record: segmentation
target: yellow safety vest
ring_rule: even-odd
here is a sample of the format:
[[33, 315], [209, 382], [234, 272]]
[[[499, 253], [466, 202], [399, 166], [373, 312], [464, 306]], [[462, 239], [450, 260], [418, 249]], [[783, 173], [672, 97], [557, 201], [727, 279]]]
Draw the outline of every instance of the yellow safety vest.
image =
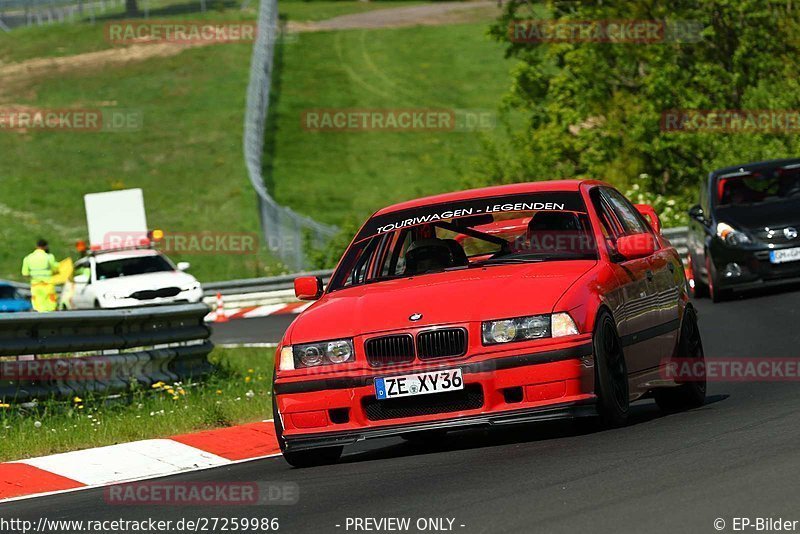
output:
[[58, 272], [58, 267], [54, 255], [48, 253], [41, 249], [37, 249], [24, 258], [22, 266], [22, 275], [31, 277], [31, 283], [42, 282], [50, 282], [50, 279], [55, 272]]

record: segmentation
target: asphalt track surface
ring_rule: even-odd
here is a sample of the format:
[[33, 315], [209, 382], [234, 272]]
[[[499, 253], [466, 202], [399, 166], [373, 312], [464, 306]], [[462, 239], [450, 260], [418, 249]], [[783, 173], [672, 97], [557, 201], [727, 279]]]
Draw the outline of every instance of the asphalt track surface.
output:
[[[650, 401], [635, 405], [630, 426], [617, 430], [581, 431], [569, 423], [548, 423], [502, 430], [461, 432], [432, 447], [414, 446], [396, 439], [369, 442], [348, 450], [340, 464], [302, 470], [292, 469], [279, 457], [173, 477], [169, 481], [208, 482], [290, 481], [299, 484], [300, 498], [297, 505], [265, 507], [145, 507], [106, 505], [102, 488], [0, 505], [0, 518], [47, 519], [171, 519], [209, 517], [278, 517], [281, 532], [346, 532], [347, 518], [385, 517], [454, 518], [454, 532], [614, 532], [664, 533], [689, 532], [717, 532], [713, 522], [718, 518], [725, 520], [724, 532], [733, 532], [733, 517], [800, 519], [800, 384], [793, 382], [711, 383], [708, 405], [698, 410], [665, 416]], [[740, 357], [775, 358], [797, 357], [800, 344], [800, 292], [771, 292], [713, 306], [707, 299], [697, 302], [708, 358]], [[272, 318], [239, 323], [270, 331]]]

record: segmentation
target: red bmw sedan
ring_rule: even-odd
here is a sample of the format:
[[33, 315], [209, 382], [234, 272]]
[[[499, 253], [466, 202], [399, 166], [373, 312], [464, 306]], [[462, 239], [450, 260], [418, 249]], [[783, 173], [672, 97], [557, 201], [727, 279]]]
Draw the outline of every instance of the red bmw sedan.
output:
[[652, 396], [665, 411], [702, 406], [706, 390], [705, 378], [680, 379], [667, 371], [676, 361], [705, 362], [696, 315], [688, 298], [683, 268], [677, 252], [660, 233], [660, 221], [651, 207], [631, 204], [621, 193], [603, 182], [574, 180], [517, 184], [446, 194], [405, 202], [378, 211], [363, 225], [340, 261], [326, 289], [319, 278], [305, 277], [295, 280], [297, 298], [316, 301], [293, 322], [278, 347], [273, 396], [276, 432], [286, 460], [296, 467], [336, 462], [346, 445], [373, 438], [399, 436], [409, 439], [435, 439], [450, 430], [577, 417], [594, 418], [609, 426], [625, 425], [631, 402]]

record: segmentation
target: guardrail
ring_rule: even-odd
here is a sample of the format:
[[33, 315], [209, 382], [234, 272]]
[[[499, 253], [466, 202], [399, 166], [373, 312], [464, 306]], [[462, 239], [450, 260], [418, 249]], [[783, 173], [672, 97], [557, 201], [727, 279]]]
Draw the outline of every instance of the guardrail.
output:
[[129, 391], [135, 383], [147, 388], [159, 381], [170, 383], [200, 379], [215, 370], [207, 357], [213, 348], [209, 328], [203, 321], [210, 309], [203, 304], [180, 305], [119, 310], [76, 311], [41, 314], [33, 312], [2, 315], [0, 319], [0, 378], [0, 402], [23, 402], [52, 397], [64, 399], [89, 393], [114, 394]]

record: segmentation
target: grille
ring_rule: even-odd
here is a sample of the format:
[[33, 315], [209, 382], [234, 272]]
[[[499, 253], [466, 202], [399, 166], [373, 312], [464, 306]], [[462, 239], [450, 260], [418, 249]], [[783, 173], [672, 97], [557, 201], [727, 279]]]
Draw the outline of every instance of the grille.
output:
[[[773, 228], [771, 233], [764, 230], [760, 230], [756, 232], [756, 237], [763, 242], [779, 245], [792, 244], [800, 245], [800, 239], [796, 238], [792, 239], [788, 239], [783, 231], [789, 227], [781, 227], [779, 228]], [[792, 228], [800, 229], [800, 225], [798, 226], [792, 226]]]
[[415, 356], [413, 338], [409, 333], [402, 335], [398, 335], [388, 336], [370, 339], [365, 342], [365, 350], [369, 363], [374, 366], [382, 366], [408, 362], [413, 361]]
[[160, 298], [176, 296], [180, 293], [180, 288], [176, 287], [169, 287], [156, 290], [145, 290], [136, 292], [131, 294], [130, 297], [139, 300], [151, 300], [156, 298]]
[[363, 400], [362, 404], [368, 419], [372, 421], [386, 420], [456, 412], [478, 409], [482, 407], [484, 403], [483, 390], [479, 384], [466, 385], [464, 390], [388, 400], [378, 400], [374, 397], [368, 397]]
[[418, 355], [420, 359], [428, 359], [463, 356], [467, 351], [467, 334], [465, 329], [445, 329], [422, 332], [418, 335], [417, 340]]

